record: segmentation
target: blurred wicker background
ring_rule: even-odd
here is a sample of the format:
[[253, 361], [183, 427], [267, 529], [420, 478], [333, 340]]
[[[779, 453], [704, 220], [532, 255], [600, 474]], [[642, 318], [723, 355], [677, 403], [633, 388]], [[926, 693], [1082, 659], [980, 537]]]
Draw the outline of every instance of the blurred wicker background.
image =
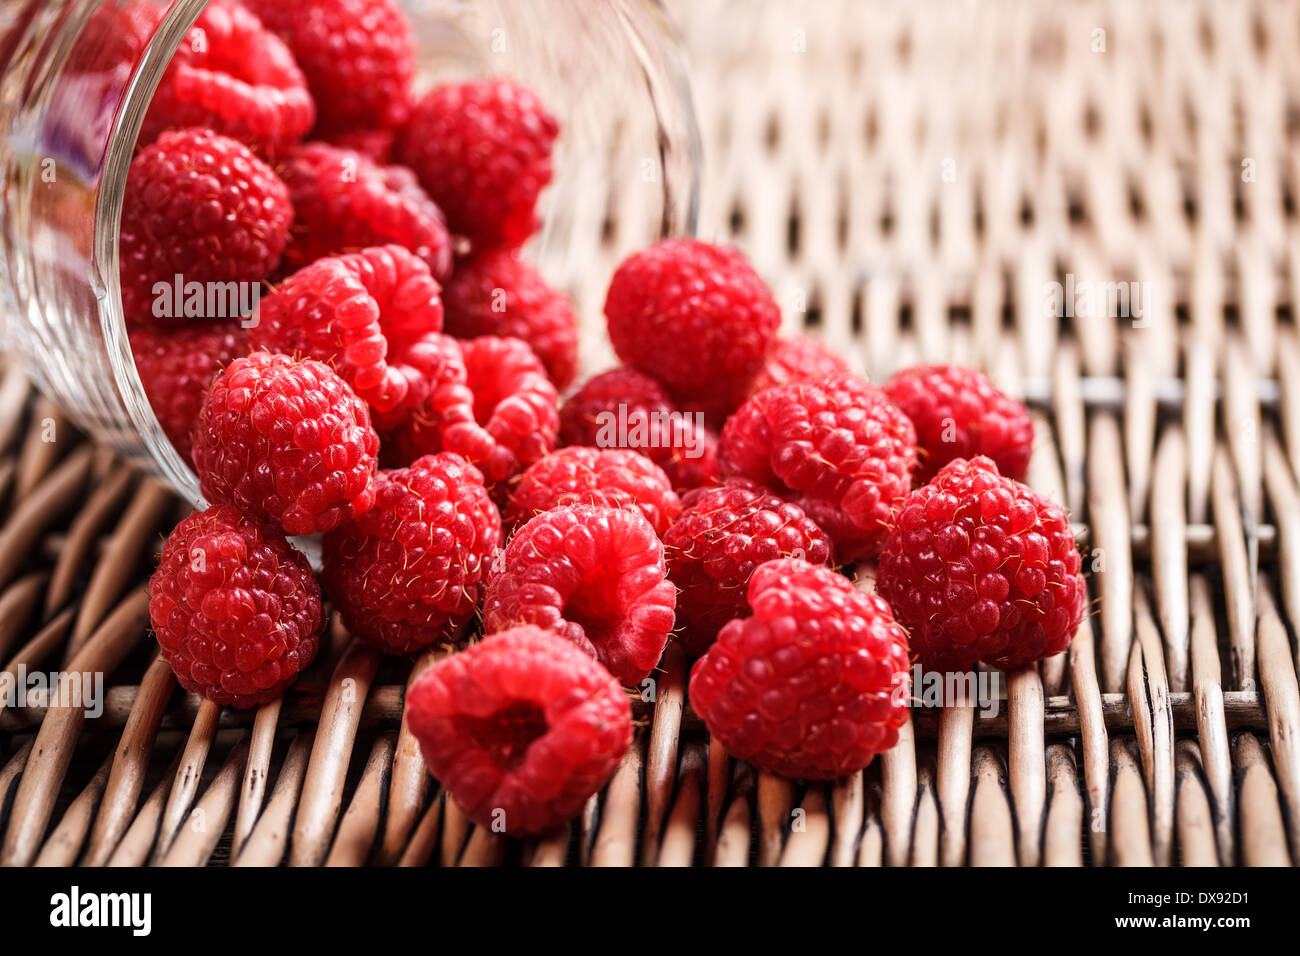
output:
[[[1067, 654], [1008, 676], [996, 716], [971, 706], [917, 707], [899, 746], [852, 779], [803, 787], [738, 766], [710, 743], [684, 701], [685, 662], [669, 651], [653, 705], [638, 703], [638, 742], [609, 786], [564, 835], [524, 844], [471, 827], [428, 777], [399, 718], [410, 667], [356, 650], [336, 629], [317, 663], [284, 702], [251, 714], [222, 713], [176, 691], [146, 632], [143, 584], [161, 535], [183, 511], [170, 494], [87, 445], [10, 370], [0, 379], [0, 659], [9, 667], [108, 671], [106, 713], [90, 721], [73, 708], [29, 706], [0, 712], [0, 863], [56, 863], [756, 864], [859, 865], [1290, 864], [1300, 853], [1300, 700], [1292, 622], [1300, 619], [1300, 352], [1292, 301], [1300, 287], [1300, 4], [1259, 0], [1155, 0], [1139, 3], [924, 0], [668, 0], [688, 45], [706, 160], [699, 232], [743, 245], [782, 301], [788, 330], [819, 335], [877, 380], [918, 359], [977, 363], [1035, 407], [1039, 431], [1030, 483], [1068, 504], [1078, 522], [1096, 607]], [[606, 280], [621, 253], [654, 233], [656, 211], [617, 187], [591, 214], [591, 245], [547, 266], [583, 312], [588, 370], [609, 364], [599, 315]]]

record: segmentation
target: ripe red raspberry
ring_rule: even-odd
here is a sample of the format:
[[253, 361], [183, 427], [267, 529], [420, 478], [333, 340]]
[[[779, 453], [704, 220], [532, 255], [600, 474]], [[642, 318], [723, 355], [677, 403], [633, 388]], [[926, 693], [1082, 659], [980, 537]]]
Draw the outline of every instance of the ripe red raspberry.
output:
[[1018, 482], [1000, 475], [991, 459], [954, 460], [904, 501], [880, 559], [876, 586], [912, 637], [912, 648], [930, 671], [966, 671], [979, 661], [1007, 671], [1065, 650], [1083, 617], [1087, 587], [1080, 573], [1080, 558], [1065, 510]]
[[774, 385], [786, 384], [793, 381], [814, 379], [836, 374], [848, 374], [850, 370], [847, 362], [840, 356], [815, 339], [805, 336], [797, 336], [776, 341], [763, 368], [751, 383], [750, 395]]
[[574, 380], [578, 359], [578, 327], [574, 309], [566, 297], [550, 288], [537, 270], [511, 249], [493, 249], [481, 253], [457, 265], [455, 274], [444, 290], [446, 332], [460, 338], [473, 338], [486, 335], [518, 338], [528, 343], [543, 364], [557, 389], [562, 391]]
[[629, 699], [613, 678], [595, 661], [563, 640], [536, 627], [521, 626], [497, 633], [434, 665], [413, 684], [407, 698], [406, 715], [427, 766], [469, 818], [481, 826], [516, 836], [548, 832], [579, 814], [589, 798], [609, 780], [632, 741], [632, 726]]
[[892, 513], [910, 489], [917, 453], [914, 426], [881, 390], [853, 376], [834, 376], [809, 382], [797, 382], [767, 389], [750, 398], [728, 421], [719, 444], [723, 475], [747, 477], [796, 503], [833, 539], [839, 560], [847, 562], [876, 554], [892, 520]]
[[531, 519], [511, 537], [488, 587], [483, 610], [484, 630], [489, 633], [519, 624], [531, 624], [557, 632], [592, 655], [626, 686], [642, 682], [657, 665], [674, 624], [675, 587], [667, 580], [663, 547], [650, 524], [639, 514], [629, 510], [573, 505], [552, 509]]
[[[242, 305], [252, 305], [253, 289], [231, 295], [227, 283], [247, 283], [256, 288], [274, 269], [287, 242], [293, 214], [287, 188], [271, 168], [254, 156], [243, 144], [201, 128], [168, 132], [134, 158], [129, 171], [120, 224], [120, 278], [124, 312], [132, 326], [154, 323], [179, 324], [196, 319], [185, 309], [191, 283], [203, 283], [204, 301], [220, 290], [224, 304], [221, 317], [204, 308], [201, 318], [236, 318]], [[178, 277], [183, 299], [175, 302]]]
[[288, 48], [242, 5], [224, 0], [211, 0], [181, 43], [158, 86], [145, 117], [139, 142], [150, 143], [167, 129], [202, 126], [250, 145], [257, 153], [272, 158], [283, 155], [308, 132], [315, 120], [316, 108], [303, 75]]
[[[585, 445], [597, 447], [626, 447], [640, 452], [660, 466], [680, 493], [713, 481], [718, 473], [716, 437], [693, 416], [676, 410], [664, 388], [651, 377], [633, 369], [621, 367], [597, 375], [590, 379], [571, 396], [560, 410], [560, 443], [567, 445]], [[617, 426], [611, 434], [608, 426], [612, 422], [616, 427], [621, 420], [624, 426], [620, 437]]]
[[322, 136], [343, 130], [398, 127], [405, 119], [410, 109], [410, 84], [415, 71], [416, 46], [412, 28], [404, 12], [394, 0], [242, 0], [288, 47], [302, 71], [317, 106], [316, 134]]
[[791, 559], [781, 559], [761, 565], [750, 578], [747, 597], [753, 616], [733, 620], [723, 628], [713, 646], [692, 668], [689, 689], [691, 704], [729, 753], [762, 769], [790, 778], [831, 779], [862, 770], [876, 754], [892, 748], [908, 713], [908, 638], [882, 599], [859, 591], [845, 578], [828, 569]]
[[472, 617], [480, 601], [492, 558], [502, 544], [500, 515], [488, 496], [481, 473], [455, 454], [438, 454], [421, 458], [407, 467], [378, 473], [374, 507], [324, 538], [322, 583], [350, 632], [372, 647], [391, 654], [411, 654], [449, 638]]
[[248, 352], [247, 332], [235, 321], [167, 330], [143, 327], [130, 331], [130, 342], [137, 371], [151, 406], [168, 438], [186, 460], [191, 460], [192, 437], [207, 388], [220, 369], [237, 357]]
[[664, 471], [647, 458], [633, 451], [615, 449], [603, 450], [579, 446], [569, 446], [548, 454], [527, 468], [514, 488], [504, 513], [505, 524], [509, 527], [525, 522], [536, 515], [556, 507], [578, 504], [635, 510], [649, 522], [658, 536], [662, 537], [679, 512], [681, 504]]
[[495, 245], [520, 246], [536, 229], [535, 208], [539, 194], [552, 178], [551, 151], [559, 126], [532, 91], [508, 79], [483, 79], [461, 84], [437, 85], [415, 104], [406, 125], [400, 130], [393, 150], [398, 161], [414, 170], [428, 193], [446, 214], [453, 233], [467, 237], [479, 250]]
[[79, 77], [88, 79], [99, 73], [111, 74], [118, 82], [126, 80], [143, 55], [145, 48], [165, 13], [165, 9], [147, 0], [127, 0], [117, 4], [96, 6], [77, 39], [77, 54], [68, 65], [69, 70], [75, 70]]
[[392, 243], [407, 249], [423, 260], [437, 279], [445, 279], [451, 272], [452, 256], [450, 240], [441, 212], [421, 189], [413, 173], [402, 167], [381, 167], [359, 153], [315, 141], [298, 148], [283, 165], [281, 175], [288, 188], [295, 214], [291, 241], [284, 255], [283, 269], [296, 270], [328, 255]]
[[339, 148], [355, 151], [367, 157], [373, 162], [382, 166], [393, 165], [392, 150], [396, 132], [391, 129], [379, 129], [367, 130], [363, 129], [340, 133], [326, 137], [326, 141]]
[[425, 263], [409, 250], [393, 244], [341, 256], [320, 259], [290, 276], [262, 301], [250, 333], [253, 345], [288, 354], [302, 355], [330, 364], [376, 413], [388, 413], [399, 407], [414, 408], [427, 397], [423, 373], [408, 361], [407, 350], [426, 335], [442, 330], [443, 313], [438, 284]]
[[884, 388], [885, 392], [910, 418], [917, 430], [921, 456], [917, 478], [919, 482], [929, 481], [948, 461], [982, 455], [993, 459], [1002, 475], [1022, 480], [1027, 472], [1033, 444], [1033, 425], [1026, 406], [999, 391], [981, 371], [956, 366], [930, 365], [911, 368], [897, 373]]
[[258, 351], [230, 363], [213, 381], [204, 399], [192, 450], [202, 493], [211, 501], [234, 504], [291, 536], [330, 531], [354, 515], [368, 511], [375, 497], [374, 476], [377, 465], [378, 440], [365, 406], [332, 369], [318, 362]]
[[276, 699], [315, 658], [324, 621], [320, 592], [307, 560], [278, 533], [229, 505], [217, 505], [184, 518], [171, 532], [150, 582], [150, 618], [163, 655], [186, 691], [199, 694], [219, 704], [244, 708]]
[[483, 337], [460, 342], [468, 390], [473, 402], [456, 401], [452, 389], [440, 393], [450, 404], [440, 409], [427, 405], [416, 410], [409, 420], [389, 434], [400, 456], [410, 458], [440, 450], [454, 451], [482, 470], [489, 486], [500, 492], [505, 481], [554, 448], [558, 429], [557, 394], [540, 362], [524, 342], [511, 338]]
[[829, 537], [799, 508], [745, 479], [731, 479], [722, 485], [694, 490], [684, 498], [682, 514], [663, 537], [670, 579], [679, 588], [677, 614], [683, 647], [694, 657], [704, 653], [726, 623], [746, 613], [745, 586], [758, 565], [782, 557], [803, 559], [814, 565], [827, 565], [833, 553]]
[[775, 340], [781, 315], [769, 289], [739, 250], [688, 239], [670, 239], [659, 242], [629, 257], [619, 266], [610, 283], [604, 308], [612, 346], [624, 362], [659, 379], [682, 406], [723, 417], [742, 401]]

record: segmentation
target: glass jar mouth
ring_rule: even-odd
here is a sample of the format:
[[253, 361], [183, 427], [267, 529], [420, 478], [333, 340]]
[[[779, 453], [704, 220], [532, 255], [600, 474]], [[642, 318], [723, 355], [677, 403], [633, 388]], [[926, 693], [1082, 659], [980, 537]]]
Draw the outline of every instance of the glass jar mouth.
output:
[[[110, 128], [94, 210], [94, 225], [90, 273], [104, 346], [118, 394], [143, 449], [159, 475], [196, 508], [206, 505], [197, 474], [167, 436], [148, 398], [131, 349], [120, 284], [120, 228], [128, 174], [148, 107], [172, 59], [210, 0], [171, 0], [126, 86]], [[609, 0], [609, 8], [622, 27], [625, 46], [639, 68], [658, 132], [662, 213], [659, 236], [696, 234], [703, 151], [685, 56], [672, 19], [661, 0]], [[675, 109], [674, 136], [664, 132]], [[670, 152], [679, 172], [669, 174]]]
[[146, 450], [166, 480], [197, 508], [205, 504], [197, 476], [167, 437], [147, 397], [134, 360], [127, 331], [119, 274], [119, 234], [127, 177], [144, 118], [155, 91], [179, 46], [206, 6], [209, 0], [174, 0], [147, 44], [139, 66], [130, 78], [109, 137], [95, 210], [95, 223], [92, 261], [101, 328], [110, 365], [122, 402]]

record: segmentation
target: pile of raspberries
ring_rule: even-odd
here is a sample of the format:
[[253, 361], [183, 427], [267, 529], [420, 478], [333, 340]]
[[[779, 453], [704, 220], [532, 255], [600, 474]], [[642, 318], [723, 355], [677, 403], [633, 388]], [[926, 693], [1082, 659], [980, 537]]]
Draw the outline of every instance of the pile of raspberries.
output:
[[[213, 0], [161, 79], [130, 169], [120, 233], [121, 297], [139, 375], [167, 436], [193, 464], [210, 505], [175, 526], [151, 582], [150, 615], [163, 655], [186, 690], [243, 708], [276, 699], [314, 659], [330, 604], [356, 639], [387, 655], [417, 655], [440, 644], [462, 648], [425, 671], [408, 693], [407, 717], [429, 767], [472, 820], [515, 834], [544, 833], [571, 819], [611, 776], [633, 739], [630, 695], [646, 690], [670, 640], [694, 658], [689, 699], [720, 747], [760, 768], [793, 778], [830, 779], [857, 771], [894, 743], [908, 713], [911, 669], [1015, 668], [1064, 650], [1083, 616], [1087, 593], [1066, 512], [1023, 485], [1034, 434], [1027, 410], [973, 370], [935, 365], [906, 370], [878, 388], [813, 339], [782, 337], [774, 296], [740, 251], [690, 239], [666, 239], [628, 257], [613, 274], [603, 311], [620, 366], [577, 385], [575, 311], [517, 251], [533, 232], [559, 126], [535, 94], [508, 79], [481, 79], [413, 92], [413, 32], [394, 0]], [[112, 8], [124, 55], [139, 52], [158, 20], [151, 3]], [[266, 289], [249, 314], [218, 314], [191, 286]], [[322, 535], [320, 579], [290, 537]], [[875, 563], [873, 594], [845, 575], [863, 562]]]

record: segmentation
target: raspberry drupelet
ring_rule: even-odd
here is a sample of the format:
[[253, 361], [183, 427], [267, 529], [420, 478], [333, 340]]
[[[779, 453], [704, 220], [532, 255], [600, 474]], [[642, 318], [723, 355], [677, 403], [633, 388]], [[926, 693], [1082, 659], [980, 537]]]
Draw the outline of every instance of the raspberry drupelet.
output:
[[911, 493], [901, 506], [880, 558], [877, 586], [911, 636], [912, 649], [930, 671], [966, 671], [981, 662], [1007, 671], [1065, 650], [1078, 627], [1087, 601], [1080, 556], [1064, 509], [1000, 473], [989, 458], [949, 462], [932, 481]]
[[752, 614], [726, 624], [706, 654], [693, 665], [689, 686], [690, 704], [729, 753], [762, 769], [790, 778], [831, 779], [862, 770], [876, 754], [892, 748], [908, 715], [908, 638], [882, 599], [859, 591], [846, 578], [830, 570], [791, 558], [761, 564], [749, 580], [747, 595]]
[[649, 523], [635, 511], [578, 505], [555, 508], [536, 516], [518, 530], [510, 540], [489, 585], [483, 607], [484, 630], [490, 632], [519, 624], [532, 624], [560, 634], [598, 659], [622, 683], [633, 686], [647, 677], [658, 662], [674, 625], [675, 587], [667, 580], [663, 547]]
[[414, 683], [407, 698], [406, 715], [427, 766], [473, 822], [514, 837], [552, 831], [579, 814], [589, 798], [607, 782], [630, 745], [633, 733], [629, 700], [617, 682], [600, 664], [565, 640], [534, 626], [520, 626], [496, 633], [432, 666]]
[[171, 532], [150, 582], [149, 616], [163, 655], [184, 688], [215, 702], [245, 708], [276, 699], [315, 658], [324, 622], [320, 592], [305, 555], [292, 548], [282, 535], [229, 505], [217, 505], [184, 518]]

